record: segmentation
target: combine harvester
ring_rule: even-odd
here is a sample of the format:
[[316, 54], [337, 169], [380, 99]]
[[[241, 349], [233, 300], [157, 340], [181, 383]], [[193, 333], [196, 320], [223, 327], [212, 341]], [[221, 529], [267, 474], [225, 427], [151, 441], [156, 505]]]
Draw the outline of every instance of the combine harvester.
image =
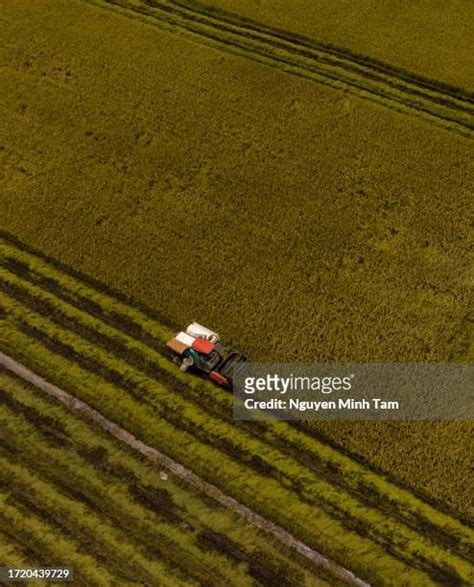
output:
[[182, 371], [186, 371], [191, 367], [204, 374], [209, 378], [222, 386], [231, 387], [234, 373], [237, 366], [245, 362], [247, 358], [240, 352], [229, 346], [222, 345], [218, 334], [193, 321], [185, 330], [180, 332], [167, 342], [167, 347], [171, 350], [174, 361], [179, 364]]

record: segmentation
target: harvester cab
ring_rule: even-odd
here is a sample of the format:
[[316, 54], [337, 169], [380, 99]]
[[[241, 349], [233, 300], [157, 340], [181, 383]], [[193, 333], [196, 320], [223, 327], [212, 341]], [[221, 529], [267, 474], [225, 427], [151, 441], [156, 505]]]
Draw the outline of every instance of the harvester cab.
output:
[[182, 371], [192, 368], [204, 374], [211, 379], [221, 385], [230, 387], [235, 370], [238, 366], [247, 360], [243, 354], [231, 347], [222, 345], [218, 334], [193, 321], [185, 330], [178, 333], [166, 343], [171, 352], [174, 360], [178, 363]]

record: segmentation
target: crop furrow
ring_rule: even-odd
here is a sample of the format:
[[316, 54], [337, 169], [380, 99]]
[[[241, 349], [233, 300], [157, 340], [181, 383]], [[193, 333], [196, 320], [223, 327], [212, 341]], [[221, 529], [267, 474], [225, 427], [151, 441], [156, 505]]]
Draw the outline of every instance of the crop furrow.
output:
[[96, 564], [104, 567], [116, 578], [123, 581], [132, 581], [134, 577], [144, 582], [149, 582], [154, 578], [144, 573], [143, 569], [133, 564], [127, 568], [123, 565], [123, 556], [120, 552], [120, 548], [106, 547], [102, 541], [94, 540], [94, 533], [89, 530], [84, 530], [79, 525], [72, 526], [62, 510], [51, 510], [49, 505], [42, 505], [37, 495], [29, 497], [20, 484], [0, 477], [0, 491], [13, 491], [8, 500], [10, 504], [16, 507], [26, 515], [33, 515], [45, 521], [60, 534], [77, 544], [79, 549], [92, 549]]
[[[220, 422], [213, 422], [188, 408], [185, 402], [179, 402], [177, 397], [173, 399], [165, 388], [161, 388], [159, 399], [152, 389], [157, 387], [154, 383], [124, 367], [118, 371], [112, 367], [115, 362], [104, 353], [99, 353], [88, 344], [84, 345], [78, 338], [74, 344], [66, 344], [62, 350], [65, 355], [76, 360], [82, 355], [89, 361], [94, 361], [99, 356], [98, 368], [105, 374], [111, 376], [111, 380], [118, 386], [128, 386], [128, 391], [143, 402], [151, 401], [153, 408], [157, 407], [160, 415], [179, 429], [183, 429], [202, 442], [231, 455], [251, 467], [259, 469], [260, 463], [256, 466], [252, 458], [253, 454], [263, 455], [267, 453], [269, 457], [264, 457], [266, 475], [270, 474], [283, 483], [288, 474], [283, 467], [279, 466], [280, 471], [272, 470], [279, 461], [278, 455], [271, 457], [268, 453], [269, 447], [262, 446], [251, 448], [249, 439], [244, 447], [242, 440], [230, 427], [226, 432]], [[408, 544], [412, 540], [419, 542], [421, 536], [403, 527], [395, 525], [387, 520], [375, 510], [370, 510], [350, 498], [347, 493], [342, 500], [342, 494], [322, 480], [311, 475], [311, 484], [304, 480], [309, 473], [302, 468], [299, 479], [292, 474], [286, 480], [304, 502], [318, 506], [329, 515], [337, 519], [349, 529], [368, 537], [401, 560], [437, 578], [450, 576], [450, 582], [456, 583], [458, 577], [454, 570], [446, 571], [438, 558], [443, 556], [440, 550], [434, 559], [427, 553], [436, 547], [427, 547], [426, 555], [416, 549], [412, 551]], [[29, 312], [9, 306], [18, 321], [30, 336], [38, 336], [58, 353], [64, 344], [62, 330], [55, 327], [47, 320], [43, 321], [33, 317], [27, 318]], [[67, 335], [69, 342], [74, 339]]]
[[[78, 313], [73, 316], [66, 305], [54, 305], [52, 300], [43, 292], [37, 291], [37, 297], [17, 286], [13, 289], [10, 282], [10, 294], [45, 316], [53, 316], [56, 322], [115, 355], [141, 371], [158, 383], [163, 383], [181, 395], [184, 399], [192, 401], [220, 420], [233, 424], [254, 437], [259, 438], [264, 434], [267, 444], [287, 454], [311, 471], [322, 477], [370, 507], [375, 507], [405, 524], [412, 529], [429, 537], [432, 542], [448, 548], [455, 548], [460, 556], [470, 560], [473, 553], [469, 542], [461, 542], [460, 538], [416, 512], [407, 511], [402, 504], [379, 493], [373, 485], [359, 481], [355, 482], [342, 474], [341, 468], [331, 461], [324, 463], [317, 451], [307, 452], [301, 450], [301, 446], [291, 441], [288, 437], [282, 438], [271, 434], [267, 423], [260, 422], [257, 430], [233, 421], [231, 414], [231, 397], [215, 389], [215, 396], [210, 396], [202, 386], [191, 387], [176, 379], [176, 374], [167, 371], [152, 360], [153, 356], [145, 357], [142, 349], [127, 347], [127, 336], [115, 337], [103, 334], [100, 323], [87, 326], [78, 320]], [[249, 464], [261, 472], [277, 476], [271, 466], [255, 456]], [[195, 436], [197, 431], [185, 427], [184, 421], [176, 416], [172, 410], [160, 413], [179, 428], [192, 431]], [[220, 440], [219, 448], [248, 463], [248, 457], [234, 447]], [[101, 365], [86, 363], [80, 355], [76, 360], [85, 367], [100, 371]], [[118, 374], [102, 371], [101, 374], [114, 384], [118, 382]], [[72, 356], [74, 350], [69, 347], [60, 351], [66, 356]], [[31, 277], [23, 271], [23, 278], [27, 280]], [[126, 387], [127, 391], [133, 394], [133, 388]], [[56, 341], [54, 348], [58, 351], [59, 347]], [[52, 341], [42, 341], [51, 346]], [[206, 440], [201, 434], [199, 439]], [[47, 284], [51, 286], [51, 279]]]

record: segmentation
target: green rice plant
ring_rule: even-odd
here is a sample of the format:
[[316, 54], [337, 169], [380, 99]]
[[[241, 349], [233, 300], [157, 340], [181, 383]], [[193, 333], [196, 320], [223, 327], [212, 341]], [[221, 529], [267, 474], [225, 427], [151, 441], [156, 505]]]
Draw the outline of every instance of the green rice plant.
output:
[[[383, 536], [384, 532], [392, 548], [397, 544], [401, 548], [399, 556], [407, 557], [415, 564], [430, 560], [439, 568], [445, 568], [451, 572], [471, 573], [468, 564], [450, 555], [445, 551], [427, 543], [416, 533], [391, 521], [387, 520], [374, 509], [370, 510], [358, 502], [315, 477], [294, 463], [279, 459], [276, 453], [263, 446], [258, 447], [254, 440], [247, 440], [242, 447], [253, 454], [268, 455], [268, 462], [280, 469], [281, 473], [291, 479], [298, 479], [303, 488], [302, 498], [310, 498], [316, 504], [323, 498], [322, 506], [326, 502], [345, 513], [346, 518], [359, 518], [359, 524], [364, 523], [370, 537], [377, 540], [377, 535]], [[240, 437], [231, 429], [225, 430], [222, 425], [200, 416], [196, 408], [189, 409], [183, 401], [173, 398], [175, 409], [179, 406], [180, 418], [183, 422], [187, 419], [194, 423], [192, 429], [195, 434], [196, 427], [206, 432], [201, 436], [209, 442], [213, 436], [231, 438], [234, 444], [238, 444]], [[28, 322], [36, 328], [45, 329], [50, 333], [54, 332], [65, 340], [74, 339], [69, 333], [64, 333], [49, 321], [30, 313], [24, 308], [19, 312], [17, 304], [3, 301], [8, 312], [16, 313], [17, 319]], [[120, 370], [129, 377], [136, 389], [142, 389], [144, 394], [151, 395], [156, 388], [161, 406], [166, 402], [167, 390], [159, 387], [157, 383], [152, 381], [128, 368], [115, 359], [115, 366], [120, 365]], [[225, 457], [221, 453], [219, 475], [209, 465], [209, 458], [198, 466], [197, 450], [193, 449], [193, 465], [202, 475], [218, 483]], [[161, 447], [176, 458], [186, 463], [186, 459], [181, 451], [165, 446], [162, 438]], [[81, 353], [92, 352], [75, 337], [72, 348], [81, 348]], [[108, 361], [107, 354], [93, 348], [93, 352], [103, 363]], [[235, 492], [235, 487], [230, 483], [225, 490]], [[239, 485], [243, 482], [239, 477]], [[276, 513], [272, 507], [272, 515]]]
[[[277, 568], [280, 580], [285, 584], [284, 576], [296, 578], [300, 585], [312, 583], [311, 574], [296, 560], [292, 562], [284, 552], [279, 552], [268, 539], [233, 514], [205, 502], [197, 491], [174, 480], [172, 474], [163, 481], [154, 466], [138, 459], [136, 455], [61, 406], [48, 401], [31, 386], [11, 375], [0, 372], [0, 404], [9, 408], [2, 419], [6, 424], [5, 431], [9, 447], [8, 454], [27, 465], [30, 471], [58, 487], [68, 495], [68, 487], [84, 494], [85, 504], [94, 503], [96, 509], [137, 544], [149, 543], [157, 545], [155, 550], [163, 544], [167, 545], [165, 553], [171, 548], [170, 539], [180, 544], [181, 556], [174, 564], [177, 569], [190, 563], [190, 537], [202, 533], [212, 532], [223, 537], [228, 548], [225, 559], [216, 559], [208, 551], [192, 550], [193, 560], [204, 564], [209, 577], [214, 565], [218, 564], [220, 575], [225, 573], [227, 584], [245, 585], [246, 575], [234, 565], [244, 561], [248, 566], [248, 573], [271, 577]], [[151, 499], [135, 503], [128, 492], [145, 488], [150, 497], [158, 496], [159, 501]], [[61, 434], [51, 446], [51, 434], [55, 429]], [[167, 523], [180, 526], [173, 536]], [[134, 522], [127, 525], [127, 521], [131, 517], [134, 513]], [[319, 580], [324, 584], [323, 573], [318, 573]], [[139, 513], [144, 507], [147, 512], [146, 517]], [[144, 519], [149, 527], [143, 527]]]
[[[329, 447], [281, 422], [270, 422], [257, 432], [259, 436], [272, 444], [279, 440], [278, 448], [285, 451], [292, 442], [295, 450], [290, 453], [293, 459], [306, 455], [305, 463], [316, 460], [322, 461], [320, 470], [323, 476], [336, 468], [340, 486], [346, 489], [358, 490], [363, 497], [372, 492], [376, 504], [383, 509], [385, 516], [392, 508], [395, 514], [425, 530], [424, 523], [429, 529], [431, 537], [438, 537], [440, 531], [447, 533], [448, 546], [456, 542], [458, 548], [469, 550], [472, 539], [472, 532], [457, 521], [436, 510], [409, 493]], [[52, 294], [0, 268], [0, 276], [4, 282], [29, 292], [32, 298], [51, 304], [50, 315], [56, 308], [56, 319], [59, 311], [69, 319], [79, 322], [90, 328], [93, 333], [100, 333], [120, 344], [123, 349], [120, 356], [126, 358], [131, 351], [137, 351], [150, 363], [157, 365], [166, 373], [172, 375], [176, 382], [186, 383], [184, 395], [205, 408], [218, 404], [223, 406], [224, 412], [230, 414], [232, 402], [231, 396], [208, 382], [203, 382], [191, 375], [180, 372], [178, 368], [160, 354], [145, 344], [62, 301]], [[5, 246], [6, 256], [28, 264], [28, 268], [35, 267], [34, 271], [61, 287], [61, 273], [53, 268], [39, 262], [35, 258], [24, 253], [14, 255], [15, 250]], [[137, 310], [122, 304], [128, 311], [128, 318], [138, 320], [142, 334], [153, 334], [155, 323]], [[65, 277], [63, 285], [70, 294], [78, 295], [81, 291], [81, 283]], [[96, 292], [93, 303], [105, 309], [111, 303], [110, 297]], [[210, 400], [204, 404], [201, 399], [206, 395]], [[86, 296], [89, 290], [85, 289], [80, 296]], [[54, 290], [60, 296], [62, 292]]]
[[[343, 526], [319, 509], [305, 504], [298, 500], [295, 495], [270, 479], [263, 479], [234, 462], [225, 460], [213, 448], [197, 444], [185, 433], [170, 426], [164, 421], [151, 413], [147, 407], [139, 404], [112, 385], [52, 352], [11, 326], [6, 326], [3, 330], [8, 343], [4, 349], [37, 370], [41, 367], [44, 376], [67, 389], [73, 389], [74, 393], [121, 425], [125, 426], [146, 443], [168, 450], [169, 454], [178, 457], [191, 454], [193, 458], [193, 468], [202, 475], [212, 480], [211, 472], [204, 467], [212, 463], [218, 463], [220, 480], [230, 494], [234, 494], [242, 502], [251, 504], [252, 508], [287, 528], [307, 543], [322, 548], [327, 555], [346, 564], [356, 572], [375, 580], [381, 577], [390, 582], [390, 577], [415, 581], [420, 585], [429, 585], [431, 581], [426, 575], [397, 561], [367, 539], [344, 531]], [[167, 439], [173, 439], [172, 447], [168, 446]], [[196, 465], [203, 463], [203, 469], [197, 470]], [[351, 553], [358, 552], [357, 558], [351, 557]]]

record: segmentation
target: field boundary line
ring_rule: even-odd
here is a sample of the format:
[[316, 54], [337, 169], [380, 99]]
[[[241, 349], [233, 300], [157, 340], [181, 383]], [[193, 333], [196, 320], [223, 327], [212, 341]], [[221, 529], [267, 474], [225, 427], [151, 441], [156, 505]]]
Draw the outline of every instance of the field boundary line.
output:
[[0, 365], [54, 398], [73, 411], [84, 414], [93, 422], [122, 442], [140, 453], [152, 462], [159, 464], [175, 475], [196, 487], [222, 505], [238, 514], [259, 529], [271, 535], [284, 545], [295, 550], [316, 565], [325, 568], [338, 578], [357, 587], [370, 587], [368, 583], [359, 578], [355, 574], [306, 545], [281, 527], [256, 513], [246, 506], [224, 493], [215, 486], [202, 479], [190, 470], [154, 448], [144, 443], [132, 434], [109, 419], [83, 401], [46, 380], [19, 362], [0, 351]]

